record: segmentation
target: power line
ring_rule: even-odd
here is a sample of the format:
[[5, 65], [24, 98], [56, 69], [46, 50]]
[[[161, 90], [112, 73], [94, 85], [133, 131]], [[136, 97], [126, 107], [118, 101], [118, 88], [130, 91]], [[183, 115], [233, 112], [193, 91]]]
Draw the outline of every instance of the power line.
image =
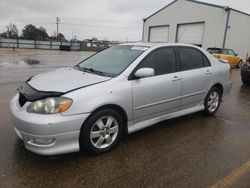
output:
[[137, 29], [141, 27], [142, 26], [116, 26], [118, 25], [114, 26], [116, 25], [111, 26], [105, 25], [98, 25], [90, 24], [74, 23], [62, 22], [62, 24], [67, 25], [71, 25], [82, 26], [95, 27], [108, 28], [112, 28], [127, 29]]
[[[52, 32], [53, 27], [54, 28], [56, 29], [56, 36], [58, 37], [59, 32], [63, 30], [63, 33], [69, 33], [68, 31], [73, 29], [80, 30], [81, 32], [81, 37], [83, 37], [82, 32], [82, 27], [84, 28], [86, 33], [85, 33], [84, 37], [86, 36], [91, 37], [93, 34], [93, 30], [94, 30], [97, 36], [101, 38], [103, 34], [100, 33], [107, 33], [104, 35], [107, 35], [108, 29], [112, 29], [112, 33], [116, 32], [121, 30], [125, 32], [129, 32], [129, 31], [133, 32], [142, 28], [142, 22], [137, 21], [133, 20], [110, 20], [90, 18], [81, 18], [59, 17], [38, 17], [36, 18], [20, 18], [14, 19], [15, 24], [19, 26], [20, 27], [26, 24], [44, 25], [48, 26], [49, 31]], [[0, 26], [0, 30], [4, 30], [4, 28]], [[90, 28], [93, 28], [91, 32], [90, 33]], [[103, 30], [100, 29], [103, 28]]]
[[122, 23], [141, 23], [141, 21], [131, 20], [110, 20], [100, 19], [86, 18], [82, 18], [68, 17], [64, 17], [64, 19], [78, 20], [89, 21], [104, 22], [108, 22], [115, 23], [113, 22]]
[[[119, 23], [141, 23], [141, 19], [140, 21], [136, 20], [113, 20], [101, 19], [85, 18], [68, 17], [60, 17], [59, 19], [70, 20], [80, 20], [85, 21], [98, 22], [102, 22]], [[38, 22], [42, 20], [46, 20], [50, 19], [49, 20], [53, 19], [53, 17], [38, 17], [34, 18], [14, 18], [12, 19], [16, 21], [27, 22]]]

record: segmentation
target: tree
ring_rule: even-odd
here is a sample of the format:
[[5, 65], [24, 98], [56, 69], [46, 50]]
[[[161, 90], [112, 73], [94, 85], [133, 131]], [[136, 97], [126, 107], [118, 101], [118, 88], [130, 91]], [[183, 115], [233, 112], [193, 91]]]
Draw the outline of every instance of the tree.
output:
[[58, 36], [56, 36], [56, 32], [54, 32], [54, 34], [49, 37], [49, 40], [54, 41], [67, 41], [65, 37], [62, 33], [58, 33]]
[[14, 39], [18, 37], [18, 31], [17, 26], [13, 23], [9, 22], [11, 23], [7, 26], [6, 27], [7, 31], [4, 32], [0, 34], [0, 37], [5, 38], [12, 38]]
[[24, 39], [33, 40], [47, 40], [49, 36], [48, 35], [45, 28], [41, 27], [39, 28], [35, 28], [37, 27], [31, 24], [29, 24], [25, 26], [24, 27], [22, 31], [22, 36]]
[[57, 37], [58, 40], [63, 41], [65, 40], [65, 36], [61, 33], [59, 33]]
[[37, 34], [36, 39], [39, 40], [48, 40], [49, 37], [47, 33], [45, 28], [41, 27], [37, 29]]
[[24, 27], [22, 31], [22, 37], [25, 39], [31, 40], [35, 40], [36, 38], [36, 31], [37, 31], [35, 26], [31, 24], [29, 24], [25, 26]]

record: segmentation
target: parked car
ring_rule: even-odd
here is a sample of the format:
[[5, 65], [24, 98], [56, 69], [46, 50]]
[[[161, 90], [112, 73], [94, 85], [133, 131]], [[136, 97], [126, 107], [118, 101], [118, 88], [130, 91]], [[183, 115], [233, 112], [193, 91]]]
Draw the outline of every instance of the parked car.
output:
[[241, 75], [243, 84], [248, 85], [250, 85], [250, 59], [249, 57], [246, 63], [242, 65], [241, 70]]
[[215, 48], [208, 48], [207, 51], [213, 55], [215, 57], [221, 59], [227, 60], [228, 62], [231, 66], [239, 68], [241, 66], [242, 62], [242, 58], [231, 49]]
[[19, 91], [10, 102], [10, 110], [17, 135], [24, 141], [25, 147], [29, 150], [42, 155], [52, 155], [78, 151], [82, 149], [93, 154], [100, 154], [111, 150], [120, 140], [123, 133], [133, 133], [162, 121], [196, 112], [203, 111], [207, 114], [212, 115], [216, 113], [222, 100], [229, 94], [232, 85], [229, 64], [220, 62], [206, 51], [198, 47], [184, 44], [163, 44], [134, 43], [120, 45], [108, 49], [94, 55], [72, 68], [65, 68], [38, 75], [29, 79], [19, 87]]

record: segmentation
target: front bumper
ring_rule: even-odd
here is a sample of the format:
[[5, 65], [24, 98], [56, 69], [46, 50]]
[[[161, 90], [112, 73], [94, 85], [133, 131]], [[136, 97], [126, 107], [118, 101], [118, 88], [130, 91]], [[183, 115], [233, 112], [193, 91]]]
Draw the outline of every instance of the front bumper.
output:
[[80, 150], [79, 143], [79, 136], [81, 127], [83, 123], [87, 118], [90, 114], [82, 114], [66, 116], [60, 114], [46, 115], [27, 113], [26, 109], [29, 104], [30, 103], [26, 103], [22, 108], [19, 104], [18, 99], [19, 95], [18, 94], [10, 101], [10, 110], [11, 118], [14, 124], [15, 130], [17, 134], [24, 142], [26, 148], [31, 151], [38, 154], [45, 155], [54, 155], [66, 153], [75, 152]]
[[242, 67], [241, 69], [241, 73], [242, 79], [249, 81], [250, 81], [250, 67]]

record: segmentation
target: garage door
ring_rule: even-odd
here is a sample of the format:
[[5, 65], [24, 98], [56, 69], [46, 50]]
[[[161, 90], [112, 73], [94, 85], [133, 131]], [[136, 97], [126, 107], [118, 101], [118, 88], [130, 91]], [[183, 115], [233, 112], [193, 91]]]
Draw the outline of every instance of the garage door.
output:
[[156, 27], [150, 27], [149, 32], [149, 42], [168, 42], [169, 40], [169, 26], [158, 26]]
[[195, 24], [182, 24], [178, 25], [177, 34], [177, 41], [175, 41], [181, 43], [185, 43], [192, 44], [202, 46], [202, 42], [203, 38], [204, 28], [205, 24], [203, 23], [197, 23]]

